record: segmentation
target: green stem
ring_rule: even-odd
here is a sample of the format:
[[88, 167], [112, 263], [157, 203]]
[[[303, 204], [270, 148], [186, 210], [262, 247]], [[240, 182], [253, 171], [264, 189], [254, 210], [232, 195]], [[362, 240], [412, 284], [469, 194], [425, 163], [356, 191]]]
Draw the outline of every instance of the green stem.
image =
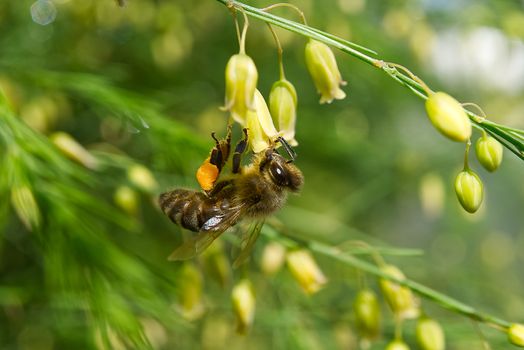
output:
[[[370, 56], [366, 53], [377, 55], [374, 51], [362, 46], [340, 38], [312, 27], [280, 17], [257, 8], [248, 5], [238, 1], [228, 0], [216, 0], [229, 7], [243, 10], [245, 14], [306, 37], [319, 41], [336, 48], [370, 65], [383, 71], [396, 81], [409, 89], [416, 95], [423, 99], [427, 98], [426, 89], [418, 82], [411, 78], [408, 74], [398, 71], [396, 68], [382, 60]], [[524, 160], [524, 140], [519, 136], [524, 134], [524, 130], [516, 129], [504, 126], [485, 120], [476, 114], [466, 110], [469, 118], [474, 124], [487, 132], [498, 140], [519, 158]]]
[[261, 233], [267, 237], [279, 242], [289, 248], [294, 248], [298, 246], [304, 246], [316, 253], [333, 259], [375, 276], [379, 278], [383, 278], [407, 287], [422, 297], [432, 301], [447, 309], [465, 316], [473, 320], [485, 323], [499, 330], [506, 330], [511, 324], [510, 322], [496, 317], [492, 315], [478, 311], [473, 307], [419, 283], [409, 279], [400, 280], [384, 272], [379, 268], [368, 262], [343, 252], [336, 248], [313, 240], [303, 241], [286, 236], [280, 235], [266, 224]]

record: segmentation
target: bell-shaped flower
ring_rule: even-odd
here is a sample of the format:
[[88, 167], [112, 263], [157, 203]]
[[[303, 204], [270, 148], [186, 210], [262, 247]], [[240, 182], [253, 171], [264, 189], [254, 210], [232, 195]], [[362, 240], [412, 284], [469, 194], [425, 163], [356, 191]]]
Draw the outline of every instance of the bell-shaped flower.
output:
[[113, 195], [113, 199], [115, 204], [129, 214], [134, 216], [138, 213], [139, 205], [139, 197], [136, 191], [130, 187], [125, 185], [120, 185], [115, 191]]
[[273, 84], [269, 97], [269, 104], [271, 115], [277, 125], [282, 137], [292, 146], [298, 145], [298, 143], [295, 139], [295, 129], [297, 105], [297, 94], [293, 85], [285, 79], [281, 79]]
[[256, 303], [255, 295], [251, 283], [246, 278], [234, 286], [231, 295], [234, 312], [237, 320], [237, 331], [242, 334], [246, 333], [250, 328], [254, 320]]
[[339, 86], [347, 84], [342, 79], [334, 54], [329, 46], [318, 41], [310, 39], [306, 45], [305, 54], [306, 65], [318, 92], [321, 96], [320, 103], [331, 103], [335, 99], [342, 99], [346, 97], [345, 93]]
[[280, 270], [283, 265], [285, 261], [286, 249], [283, 245], [277, 242], [270, 242], [265, 246], [263, 251], [261, 260], [260, 265], [262, 272], [267, 276], [272, 276], [276, 274]]
[[377, 338], [380, 332], [381, 315], [379, 303], [377, 296], [371, 289], [364, 289], [359, 291], [354, 302], [353, 306], [357, 327], [361, 337], [369, 341]]
[[431, 94], [426, 101], [425, 105], [428, 116], [431, 122], [440, 133], [452, 140], [460, 142], [465, 142], [471, 137], [472, 129], [471, 121], [469, 119], [461, 104], [455, 99], [449, 95], [443, 92], [437, 92]]
[[244, 126], [246, 123], [246, 116], [248, 111], [255, 111], [255, 106], [254, 97], [258, 79], [258, 73], [255, 65], [252, 59], [247, 55], [243, 53], [239, 53], [232, 56], [227, 64], [225, 73], [226, 89], [225, 103], [223, 110], [230, 111], [234, 120]]
[[459, 201], [462, 206], [467, 212], [472, 213], [476, 212], [480, 206], [483, 200], [483, 184], [481, 180], [478, 175], [471, 170], [467, 169], [468, 170], [464, 170], [457, 175], [455, 182], [455, 190]]
[[142, 165], [138, 164], [134, 164], [127, 169], [127, 176], [129, 181], [135, 186], [139, 189], [145, 192], [153, 192], [158, 188], [158, 184], [152, 172], [146, 167]]
[[96, 169], [98, 166], [98, 160], [87, 150], [77, 141], [70, 135], [64, 132], [57, 132], [50, 136], [51, 140], [60, 151], [62, 151], [66, 156], [88, 168], [92, 169]]
[[[418, 301], [415, 297], [410, 289], [395, 282], [382, 278], [379, 281], [380, 287], [385, 298], [388, 304], [395, 315], [401, 319], [411, 319], [417, 317], [420, 312]], [[405, 276], [400, 269], [392, 265], [387, 265], [381, 268], [381, 271], [399, 280], [404, 280]]]
[[279, 135], [273, 123], [273, 121], [267, 105], [261, 93], [257, 90], [255, 90], [255, 99], [254, 103], [255, 107], [255, 111], [248, 110], [245, 125], [248, 129], [248, 136], [250, 145], [254, 153], [258, 153], [270, 147], [275, 138]]
[[179, 304], [177, 308], [181, 313], [183, 317], [189, 320], [195, 320], [203, 316], [205, 309], [203, 298], [203, 283], [204, 283], [202, 275], [199, 269], [197, 269], [195, 265], [188, 263], [182, 267], [180, 278], [179, 276], [180, 285]]
[[306, 250], [302, 249], [292, 251], [287, 254], [287, 264], [290, 271], [293, 276], [299, 283], [306, 293], [313, 294], [320, 290], [323, 285], [327, 283], [327, 279], [320, 269], [312, 255]]

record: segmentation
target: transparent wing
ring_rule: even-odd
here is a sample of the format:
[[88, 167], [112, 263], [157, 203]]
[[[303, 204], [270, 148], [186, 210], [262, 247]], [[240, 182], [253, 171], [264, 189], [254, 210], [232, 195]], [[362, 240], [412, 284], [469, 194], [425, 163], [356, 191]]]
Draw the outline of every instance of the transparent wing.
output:
[[185, 260], [190, 259], [201, 253], [216, 239], [225, 231], [230, 227], [235, 224], [242, 214], [244, 210], [240, 207], [234, 207], [236, 208], [231, 208], [227, 211], [212, 217], [207, 221], [204, 224], [201, 231], [196, 234], [173, 251], [168, 260], [172, 261]]
[[264, 219], [258, 220], [252, 223], [249, 228], [244, 235], [242, 239], [241, 244], [240, 251], [238, 256], [235, 260], [233, 264], [233, 268], [236, 268], [245, 263], [250, 256], [255, 243], [260, 234], [262, 228], [264, 224]]

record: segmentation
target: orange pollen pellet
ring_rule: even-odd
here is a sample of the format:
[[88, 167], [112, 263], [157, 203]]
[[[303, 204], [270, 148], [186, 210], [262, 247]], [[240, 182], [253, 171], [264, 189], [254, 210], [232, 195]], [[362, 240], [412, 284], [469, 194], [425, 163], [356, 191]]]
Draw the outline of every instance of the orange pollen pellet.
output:
[[203, 190], [208, 191], [212, 189], [218, 177], [219, 173], [218, 167], [215, 165], [210, 163], [210, 158], [208, 157], [198, 169], [196, 173], [196, 177], [198, 182]]

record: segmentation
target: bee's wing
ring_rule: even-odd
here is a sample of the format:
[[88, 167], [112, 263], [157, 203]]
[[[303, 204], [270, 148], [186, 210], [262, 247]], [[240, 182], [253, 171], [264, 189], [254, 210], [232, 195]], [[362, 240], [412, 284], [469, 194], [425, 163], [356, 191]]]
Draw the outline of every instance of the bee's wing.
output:
[[227, 211], [221, 213], [213, 216], [204, 223], [201, 230], [194, 236], [185, 242], [174, 251], [167, 259], [171, 261], [184, 260], [191, 259], [202, 252], [216, 239], [225, 231], [234, 224], [235, 224], [242, 215], [246, 208], [240, 206], [227, 209]]
[[257, 220], [251, 224], [249, 229], [244, 235], [242, 239], [240, 251], [238, 256], [235, 260], [233, 264], [233, 268], [236, 268], [243, 264], [250, 256], [252, 250], [255, 242], [259, 236], [262, 228], [264, 224], [264, 220]]

